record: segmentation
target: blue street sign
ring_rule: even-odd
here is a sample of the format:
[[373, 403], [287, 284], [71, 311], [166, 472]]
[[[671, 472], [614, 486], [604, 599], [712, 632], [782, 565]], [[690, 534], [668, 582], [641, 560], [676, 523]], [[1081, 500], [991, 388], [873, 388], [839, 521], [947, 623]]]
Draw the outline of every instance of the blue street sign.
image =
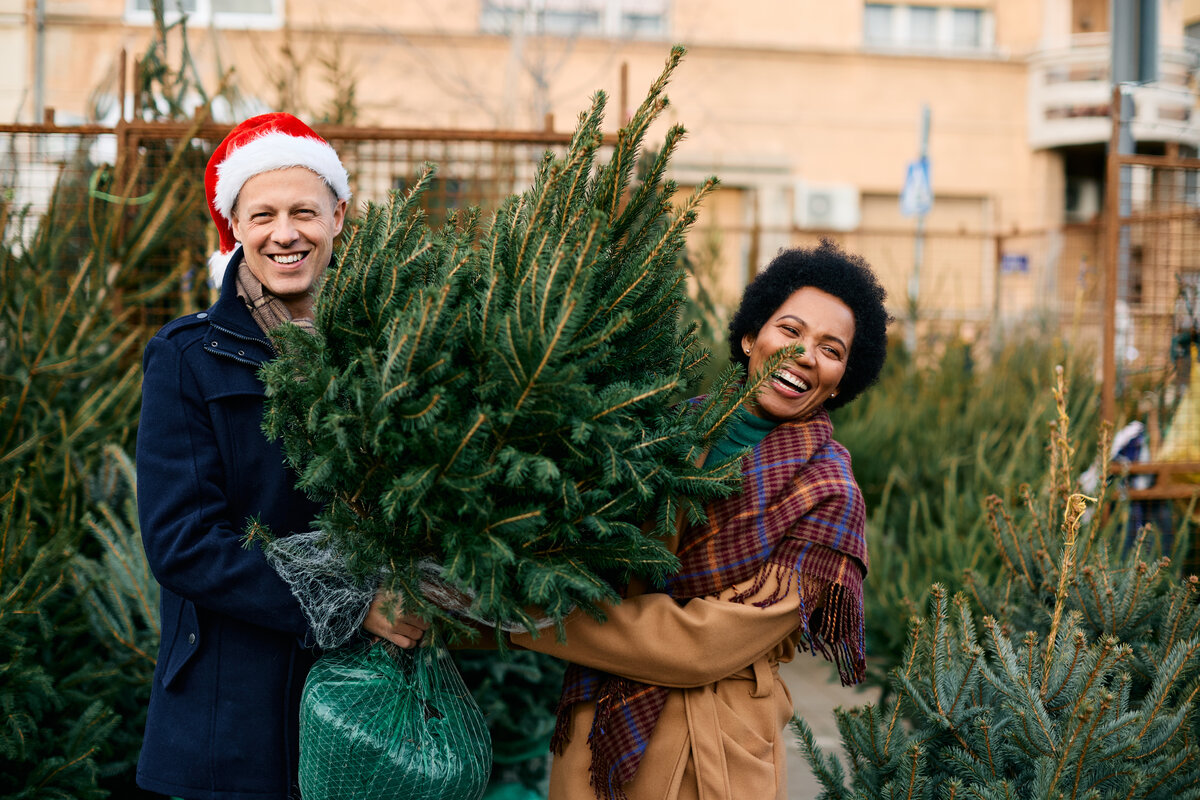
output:
[[923, 156], [909, 163], [903, 188], [900, 195], [900, 211], [905, 216], [922, 216], [928, 213], [932, 207], [933, 195], [930, 180], [929, 159]]
[[1001, 256], [1000, 269], [1001, 273], [1028, 273], [1029, 269], [1029, 258], [1027, 254], [1009, 253], [1005, 253]]

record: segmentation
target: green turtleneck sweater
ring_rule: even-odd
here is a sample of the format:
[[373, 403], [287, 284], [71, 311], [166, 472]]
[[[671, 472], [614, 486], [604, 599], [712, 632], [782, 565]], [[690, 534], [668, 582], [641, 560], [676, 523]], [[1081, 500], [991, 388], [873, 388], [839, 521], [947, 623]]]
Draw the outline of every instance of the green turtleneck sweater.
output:
[[757, 416], [748, 411], [744, 406], [735, 411], [735, 417], [726, 430], [724, 437], [712, 447], [704, 463], [711, 466], [727, 459], [740, 451], [753, 447], [763, 440], [774, 428], [778, 423]]

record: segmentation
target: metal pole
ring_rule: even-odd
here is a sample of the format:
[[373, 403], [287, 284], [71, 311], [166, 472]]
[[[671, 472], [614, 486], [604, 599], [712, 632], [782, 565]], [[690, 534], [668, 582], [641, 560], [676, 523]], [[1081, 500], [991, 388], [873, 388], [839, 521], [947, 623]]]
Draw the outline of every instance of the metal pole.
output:
[[1139, 36], [1139, 0], [1112, 0], [1110, 8], [1110, 56], [1111, 80], [1114, 85], [1137, 80], [1138, 68], [1138, 59], [1137, 44]]
[[[919, 209], [916, 215], [916, 228], [914, 238], [914, 265], [908, 286], [908, 311], [906, 329], [906, 346], [910, 355], [915, 355], [917, 346], [917, 320], [919, 313], [920, 287], [920, 274], [923, 261], [924, 245], [925, 209]], [[921, 110], [919, 141], [919, 157], [923, 162], [927, 159], [930, 122], [930, 109], [928, 104], [923, 104]]]
[[45, 0], [36, 0], [34, 12], [34, 59], [35, 63], [34, 86], [34, 120], [37, 124], [42, 122], [45, 114]]
[[1136, 61], [1137, 65], [1137, 82], [1142, 83], [1158, 82], [1159, 78], [1159, 0], [1140, 0], [1137, 33], [1138, 37]]
[[[1135, 109], [1132, 94], [1132, 86], [1139, 78], [1139, 43], [1141, 36], [1141, 0], [1113, 0], [1113, 12], [1111, 30], [1111, 78], [1114, 86], [1127, 88], [1118, 93], [1114, 108], [1114, 118], [1120, 122], [1116, 153], [1129, 156], [1136, 151], [1131, 129]], [[1122, 227], [1118, 254], [1117, 297], [1119, 302], [1126, 302], [1129, 282], [1129, 227]], [[1120, 212], [1123, 219], [1132, 211], [1130, 192], [1124, 191], [1119, 193]], [[1119, 184], [1128, 186], [1131, 170], [1130, 166], [1121, 166]]]
[[1115, 355], [1115, 317], [1118, 288], [1118, 263], [1120, 216], [1119, 207], [1121, 191], [1118, 144], [1121, 121], [1120, 104], [1121, 91], [1119, 85], [1112, 88], [1111, 112], [1112, 124], [1107, 159], [1105, 205], [1104, 209], [1105, 231], [1103, 339], [1101, 392], [1102, 400], [1102, 420], [1115, 423], [1116, 360]]
[[1139, 76], [1142, 6], [1145, 0], [1111, 0], [1111, 50], [1110, 75], [1113, 87], [1111, 109], [1112, 126], [1107, 165], [1106, 220], [1107, 262], [1105, 302], [1104, 371], [1102, 398], [1102, 412], [1105, 420], [1115, 423], [1115, 398], [1117, 387], [1122, 381], [1122, 356], [1116, 352], [1116, 313], [1119, 306], [1128, 303], [1130, 260], [1130, 228], [1120, 223], [1132, 213], [1132, 200], [1129, 188], [1133, 167], [1121, 164], [1120, 157], [1134, 154], [1137, 147], [1132, 135], [1132, 124], [1135, 111], [1133, 87]]

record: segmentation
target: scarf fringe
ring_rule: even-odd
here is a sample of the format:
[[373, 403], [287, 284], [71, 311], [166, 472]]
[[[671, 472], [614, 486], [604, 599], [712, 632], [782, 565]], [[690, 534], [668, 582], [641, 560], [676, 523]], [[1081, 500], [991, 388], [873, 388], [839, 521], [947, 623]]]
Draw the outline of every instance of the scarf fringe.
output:
[[744, 603], [757, 594], [768, 581], [773, 579], [776, 587], [768, 597], [753, 602], [754, 607], [765, 608], [779, 602], [798, 590], [800, 598], [799, 627], [802, 650], [819, 653], [837, 667], [842, 684], [848, 686], [860, 683], [865, 677], [865, 641], [861, 581], [859, 576], [858, 586], [846, 585], [854, 580], [831, 580], [805, 573], [801, 564], [771, 563], [771, 568], [762, 570], [751, 586], [729, 598], [731, 602]]
[[569, 712], [570, 708], [574, 706], [575, 702], [564, 703], [560, 700], [556, 713], [556, 725], [550, 741], [550, 752], [556, 756], [562, 756], [570, 739], [569, 723], [571, 718]]
[[[861, 587], [848, 586], [844, 583], [820, 581], [800, 574], [801, 592], [800, 628], [802, 648], [820, 654], [836, 666], [843, 686], [852, 686], [862, 682], [865, 677], [865, 639], [861, 592]], [[815, 611], [810, 615], [805, 611], [815, 607]]]
[[618, 723], [618, 718], [631, 698], [644, 692], [659, 695], [657, 704], [660, 710], [666, 694], [656, 688], [619, 678], [606, 682], [603, 693], [597, 698], [592, 726], [588, 739], [591, 753], [590, 782], [599, 800], [629, 800], [621, 785], [632, 779], [640, 762], [640, 750], [636, 759], [616, 760], [614, 756], [621, 755], [601, 745], [606, 733]]

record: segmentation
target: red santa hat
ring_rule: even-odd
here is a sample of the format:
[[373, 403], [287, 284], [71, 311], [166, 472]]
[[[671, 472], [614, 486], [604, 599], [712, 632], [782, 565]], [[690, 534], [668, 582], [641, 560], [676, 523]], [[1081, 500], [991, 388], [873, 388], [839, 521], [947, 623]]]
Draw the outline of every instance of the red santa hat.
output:
[[297, 166], [308, 168], [325, 180], [339, 200], [350, 200], [349, 176], [332, 146], [292, 114], [275, 112], [251, 117], [233, 128], [213, 153], [208, 162], [205, 174], [205, 190], [210, 213], [217, 227], [220, 241], [220, 251], [209, 260], [210, 274], [214, 284], [219, 285], [228, 261], [238, 244], [231, 226], [234, 205], [243, 186], [251, 178], [260, 173]]

